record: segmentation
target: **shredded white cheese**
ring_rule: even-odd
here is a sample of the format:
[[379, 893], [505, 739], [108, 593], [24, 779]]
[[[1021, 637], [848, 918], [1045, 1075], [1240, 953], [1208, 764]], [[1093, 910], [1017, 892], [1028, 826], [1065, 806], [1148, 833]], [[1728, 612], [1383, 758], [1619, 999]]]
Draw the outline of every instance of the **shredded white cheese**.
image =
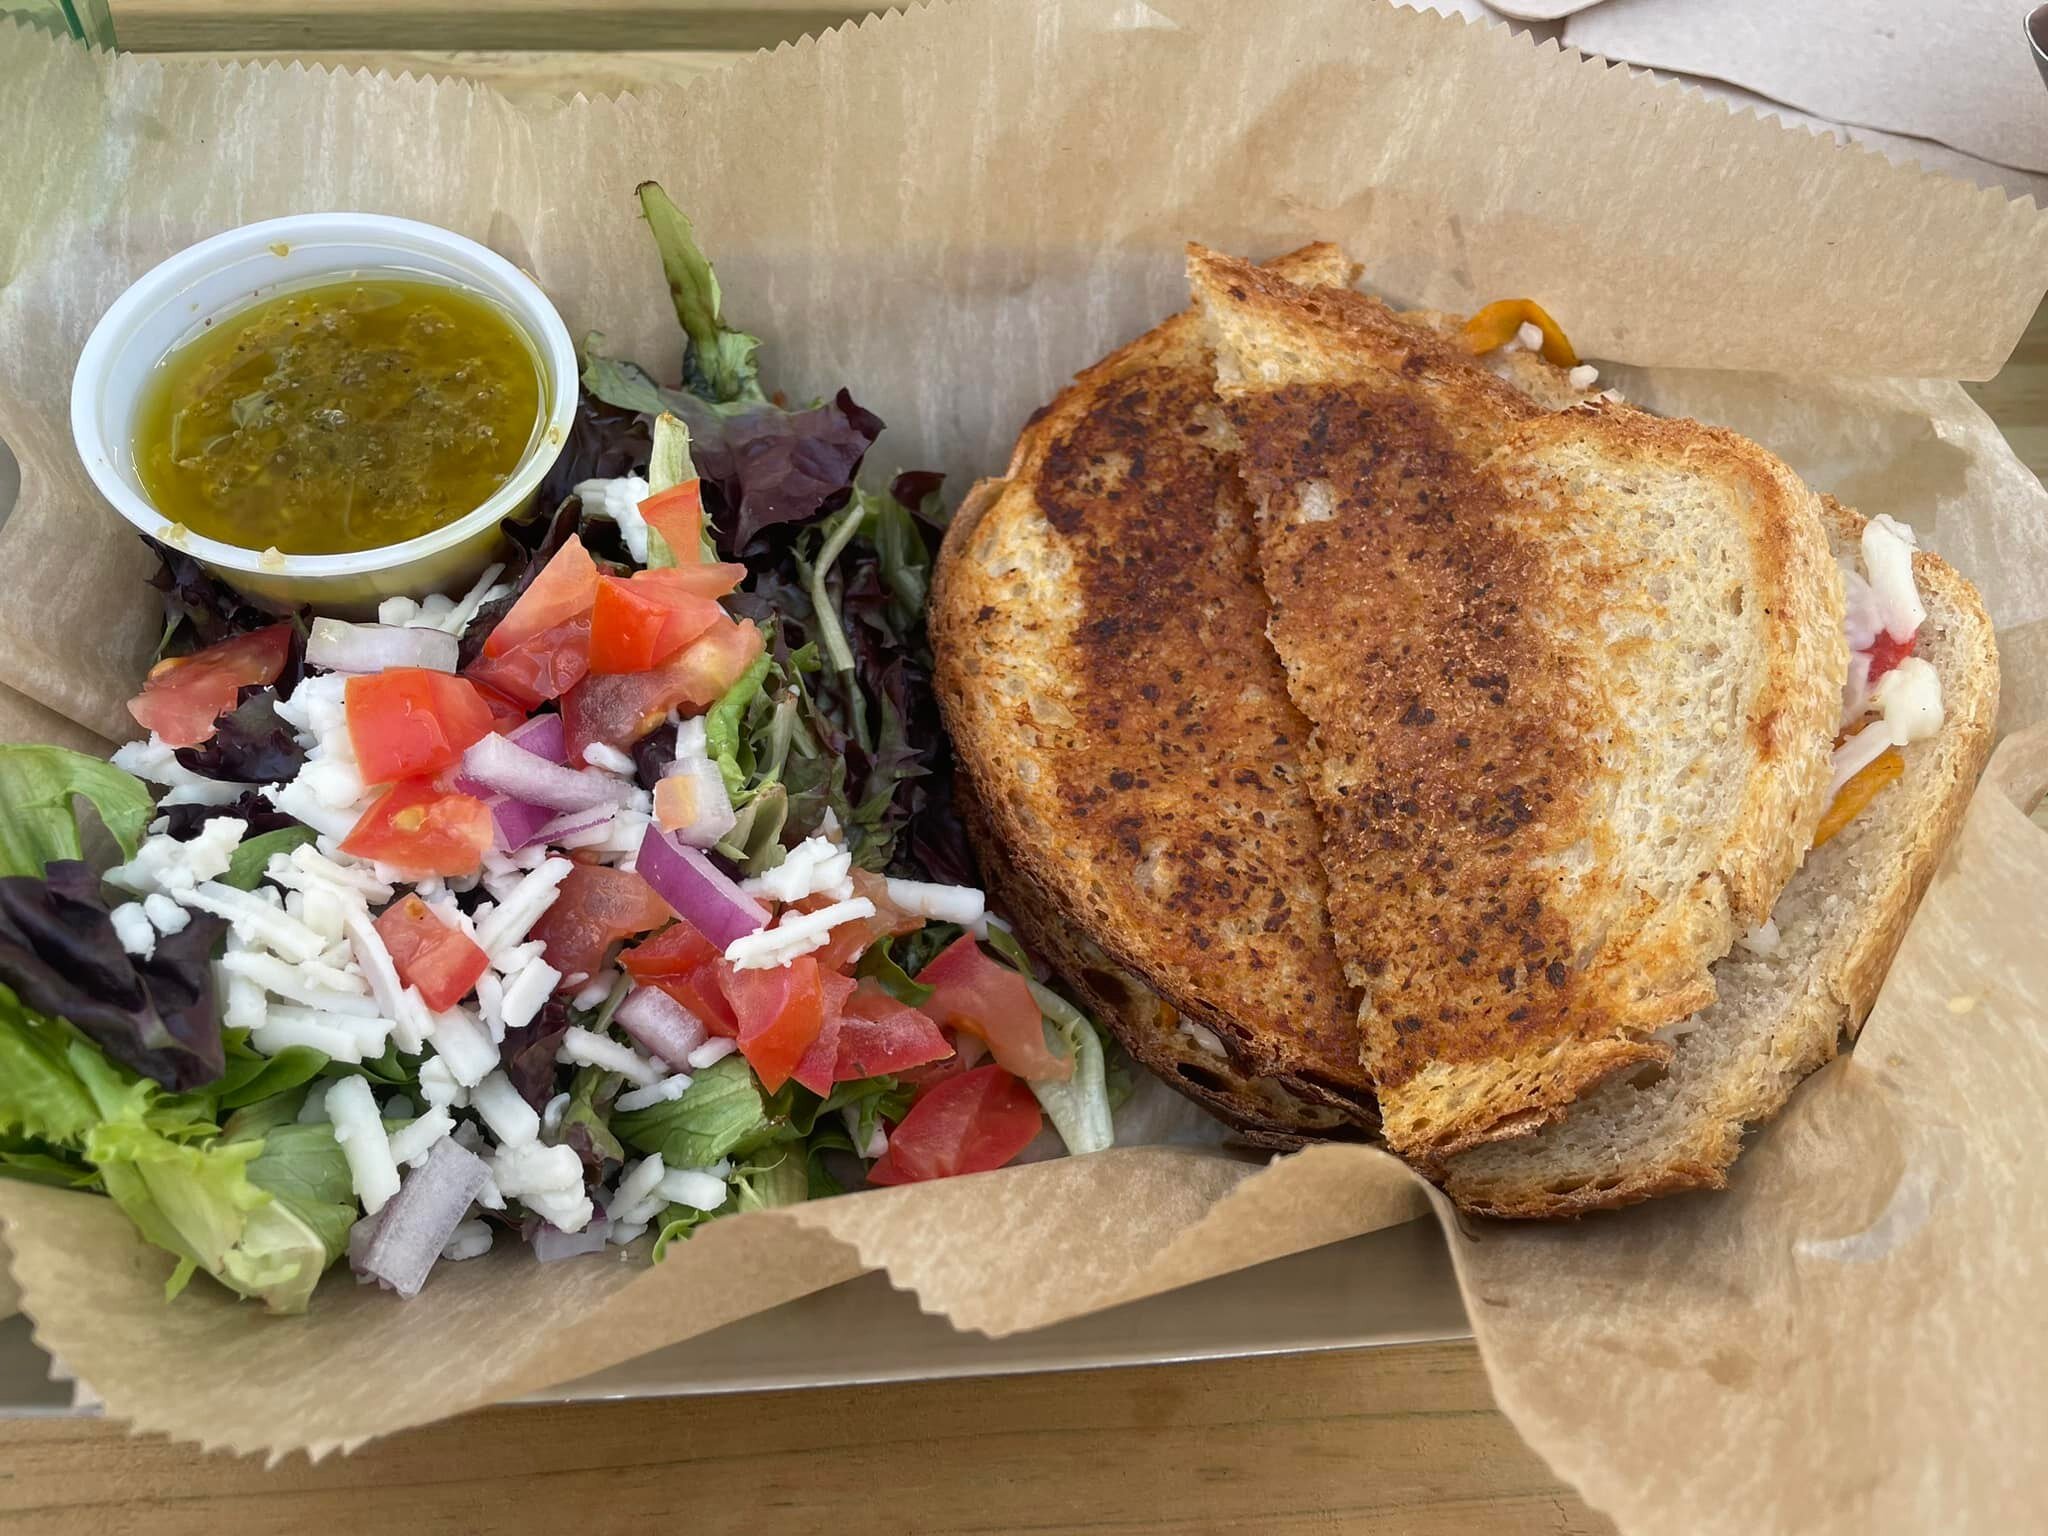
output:
[[813, 836], [787, 851], [778, 867], [741, 882], [741, 889], [748, 894], [791, 904], [813, 895], [827, 895], [840, 902], [852, 897], [851, 854], [824, 838]]
[[501, 1013], [503, 1028], [507, 1030], [523, 1028], [537, 1016], [561, 978], [559, 973], [542, 958], [534, 957], [527, 962], [504, 988]]
[[650, 489], [647, 481], [636, 475], [588, 479], [576, 484], [572, 491], [582, 502], [584, 515], [605, 517], [617, 524], [623, 541], [636, 564], [645, 566], [648, 555], [647, 525], [640, 512], [640, 504], [648, 497]]
[[368, 1081], [357, 1076], [337, 1079], [327, 1091], [326, 1108], [349, 1168], [352, 1185], [366, 1214], [375, 1215], [398, 1190], [401, 1178]]
[[504, 1198], [517, 1199], [563, 1232], [580, 1232], [590, 1220], [594, 1210], [584, 1189], [582, 1162], [573, 1148], [532, 1141], [500, 1149], [490, 1160], [496, 1191]]
[[157, 938], [157, 933], [140, 902], [127, 902], [112, 908], [109, 914], [116, 937], [123, 951], [130, 955], [145, 959], [153, 955]]
[[1916, 656], [1906, 656], [1880, 678], [1871, 691], [1870, 702], [1880, 712], [1894, 744], [1904, 745], [1937, 735], [1945, 719], [1939, 676], [1931, 664]]
[[986, 898], [982, 891], [969, 887], [891, 878], [886, 881], [886, 891], [891, 904], [907, 912], [935, 921], [972, 927], [981, 922], [986, 912]]
[[712, 1036], [688, 1053], [687, 1063], [693, 1071], [702, 1071], [737, 1051], [737, 1042], [729, 1037]]
[[559, 1053], [560, 1058], [581, 1065], [593, 1065], [622, 1074], [639, 1086], [652, 1086], [666, 1074], [646, 1059], [616, 1041], [579, 1026], [572, 1026], [565, 1034]]
[[558, 887], [574, 867], [570, 859], [549, 857], [519, 881], [477, 925], [476, 942], [496, 962], [500, 952], [520, 943], [534, 924], [555, 901]]
[[[402, 1166], [415, 1166], [424, 1160], [438, 1142], [453, 1133], [454, 1122], [446, 1107], [432, 1104], [424, 1113], [389, 1135], [389, 1144], [393, 1158]], [[386, 1105], [387, 1115], [395, 1106]]]
[[477, 1257], [490, 1251], [493, 1244], [493, 1234], [489, 1223], [480, 1218], [470, 1218], [458, 1224], [441, 1254], [443, 1260], [457, 1262]]
[[501, 1147], [514, 1147], [539, 1140], [541, 1125], [540, 1116], [520, 1094], [503, 1071], [489, 1073], [472, 1091], [471, 1104]]
[[635, 776], [637, 769], [634, 760], [621, 750], [603, 743], [594, 742], [584, 748], [583, 759], [588, 766], [627, 777]]
[[694, 1081], [689, 1074], [680, 1073], [669, 1076], [654, 1084], [630, 1090], [619, 1095], [615, 1107], [622, 1111], [632, 1111], [651, 1107], [655, 1104], [680, 1099]]
[[[473, 1091], [498, 1064], [499, 1050], [479, 1020], [459, 1005], [445, 1012], [431, 1014], [429, 1036], [439, 1059], [445, 1062], [456, 1083]], [[424, 1075], [421, 1084], [425, 1092]]]
[[684, 1205], [702, 1211], [714, 1211], [724, 1204], [727, 1193], [725, 1174], [707, 1169], [671, 1169], [664, 1173], [657, 1187], [667, 1202]]
[[824, 946], [832, 928], [852, 920], [873, 917], [876, 910], [872, 900], [858, 896], [808, 913], [786, 911], [775, 926], [735, 939], [726, 949], [724, 958], [737, 969], [772, 969]]

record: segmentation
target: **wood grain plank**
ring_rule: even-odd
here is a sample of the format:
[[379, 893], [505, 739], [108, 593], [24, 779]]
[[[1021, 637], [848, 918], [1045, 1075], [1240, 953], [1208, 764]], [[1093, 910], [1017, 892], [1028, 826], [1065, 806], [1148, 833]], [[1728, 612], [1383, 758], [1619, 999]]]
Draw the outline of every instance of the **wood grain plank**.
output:
[[[509, 49], [457, 50], [323, 49], [294, 53], [290, 58], [308, 66], [467, 80], [487, 84], [515, 99], [615, 96], [657, 85], [677, 85], [724, 66], [745, 55], [729, 51], [670, 51], [666, 52], [513, 50]], [[258, 49], [203, 50], [179, 54], [180, 60], [257, 64], [276, 62], [277, 53]]]
[[459, 0], [188, 0], [114, 0], [111, 7], [119, 46], [132, 51], [259, 50], [276, 54], [339, 49], [466, 50], [548, 49], [568, 44], [579, 50], [753, 50], [821, 31], [885, 6], [815, 0], [494, 0], [473, 5]]
[[141, 1529], [163, 1536], [234, 1529], [441, 1532], [498, 1528], [557, 1529], [566, 1518], [604, 1530], [673, 1520], [693, 1532], [826, 1529], [838, 1536], [984, 1536], [990, 1532], [1141, 1533], [1247, 1531], [1286, 1536], [1386, 1530], [1441, 1536], [1477, 1531], [1532, 1536], [1612, 1530], [1554, 1478], [1495, 1409], [1473, 1346], [1455, 1343], [1338, 1352], [1318, 1356], [730, 1397], [498, 1409], [412, 1432], [312, 1467], [299, 1458], [267, 1473], [254, 1461], [205, 1456], [91, 1420], [26, 1421], [0, 1427], [0, 1526], [21, 1534]]

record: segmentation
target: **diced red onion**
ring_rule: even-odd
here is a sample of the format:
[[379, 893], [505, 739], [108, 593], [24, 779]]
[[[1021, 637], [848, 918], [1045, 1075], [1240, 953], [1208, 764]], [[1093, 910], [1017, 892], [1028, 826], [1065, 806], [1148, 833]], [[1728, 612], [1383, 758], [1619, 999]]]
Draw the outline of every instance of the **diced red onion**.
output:
[[450, 1138], [437, 1143], [424, 1161], [406, 1173], [397, 1194], [387, 1203], [357, 1267], [358, 1273], [373, 1279], [407, 1299], [417, 1294], [453, 1233], [488, 1180], [489, 1170], [482, 1160]]
[[531, 845], [557, 814], [554, 809], [507, 797], [497, 797], [491, 807], [499, 843], [505, 851], [516, 851]]
[[616, 807], [602, 806], [593, 809], [568, 811], [555, 815], [528, 840], [528, 845], [556, 843], [567, 837], [603, 826], [616, 815]]
[[389, 1207], [389, 1203], [377, 1213], [361, 1217], [350, 1227], [347, 1243], [347, 1258], [359, 1281], [367, 1283], [372, 1277], [365, 1273], [363, 1267], [372, 1243]]
[[636, 862], [637, 872], [674, 911], [697, 927], [721, 952], [734, 940], [767, 927], [769, 913], [722, 872], [701, 851], [650, 824], [645, 835]]
[[560, 811], [580, 811], [602, 806], [615, 808], [623, 802], [624, 788], [616, 778], [589, 771], [570, 769], [499, 735], [486, 734], [466, 751], [462, 761], [461, 776], [493, 791]]
[[680, 1072], [688, 1069], [688, 1055], [708, 1038], [709, 1030], [700, 1018], [665, 993], [653, 987], [641, 986], [631, 991], [615, 1011], [614, 1019], [639, 1046]]
[[567, 1233], [547, 1222], [542, 1222], [529, 1239], [535, 1258], [541, 1262], [552, 1262], [603, 1250], [607, 1243], [610, 1223], [607, 1216], [596, 1216], [578, 1233]]
[[506, 734], [506, 739], [557, 765], [566, 763], [567, 757], [564, 720], [559, 713], [547, 713], [533, 716], [523, 724]]
[[396, 667], [414, 667], [452, 673], [457, 670], [459, 644], [456, 636], [437, 629], [349, 622], [328, 618], [314, 619], [306, 646], [306, 664], [344, 673], [369, 674]]

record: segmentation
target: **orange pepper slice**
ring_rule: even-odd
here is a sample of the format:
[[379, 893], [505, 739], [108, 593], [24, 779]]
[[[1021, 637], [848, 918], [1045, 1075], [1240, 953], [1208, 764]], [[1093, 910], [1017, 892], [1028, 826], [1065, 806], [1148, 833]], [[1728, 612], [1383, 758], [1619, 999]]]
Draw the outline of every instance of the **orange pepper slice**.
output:
[[1501, 300], [1489, 303], [1468, 319], [1463, 329], [1467, 347], [1476, 355], [1495, 350], [1516, 336], [1523, 323], [1534, 323], [1543, 334], [1542, 357], [1556, 366], [1568, 368], [1578, 366], [1579, 359], [1562, 329], [1552, 317], [1534, 300], [1523, 298]]
[[1882, 789], [1899, 778], [1903, 772], [1903, 758], [1895, 747], [1887, 750], [1859, 771], [1844, 784], [1823, 816], [1816, 833], [1813, 846], [1818, 849], [1845, 828], [1875, 797]]

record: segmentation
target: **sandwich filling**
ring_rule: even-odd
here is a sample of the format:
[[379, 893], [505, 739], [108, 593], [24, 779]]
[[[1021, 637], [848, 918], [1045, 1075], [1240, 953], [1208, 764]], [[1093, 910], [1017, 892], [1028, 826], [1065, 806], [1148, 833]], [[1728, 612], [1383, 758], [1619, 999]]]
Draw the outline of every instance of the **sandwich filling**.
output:
[[1894, 748], [1931, 737], [1941, 729], [1943, 714], [1940, 684], [1935, 668], [1913, 653], [1918, 630], [1927, 615], [1911, 567], [1918, 540], [1911, 528], [1881, 513], [1868, 522], [1861, 541], [1862, 571], [1844, 562], [1843, 576], [1847, 600], [1845, 624], [1851, 656], [1844, 696], [1841, 741], [1833, 753], [1832, 793], [1837, 796], [1858, 775]]

